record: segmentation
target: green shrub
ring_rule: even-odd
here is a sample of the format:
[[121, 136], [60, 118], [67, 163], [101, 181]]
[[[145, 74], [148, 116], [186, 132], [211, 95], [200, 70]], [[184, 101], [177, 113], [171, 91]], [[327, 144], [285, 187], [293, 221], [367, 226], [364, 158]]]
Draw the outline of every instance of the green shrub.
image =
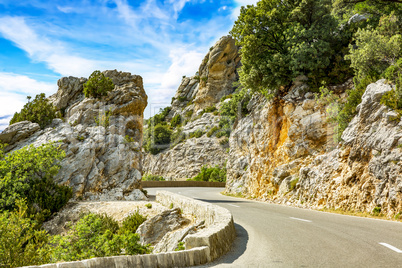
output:
[[162, 109], [160, 109], [159, 113], [150, 118], [151, 119], [146, 120], [146, 124], [155, 126], [159, 124], [166, 124], [166, 118], [170, 112], [172, 108], [169, 106]]
[[402, 58], [402, 28], [400, 19], [393, 13], [382, 16], [377, 28], [374, 28], [370, 26], [366, 29], [359, 29], [356, 33], [354, 38], [356, 45], [349, 44], [350, 54], [345, 57], [351, 60], [351, 67], [354, 69], [358, 79], [362, 79], [368, 76], [380, 76], [388, 67], [396, 64], [397, 59]]
[[141, 246], [139, 243], [139, 235], [132, 232], [132, 228], [136, 226], [137, 222], [135, 217], [130, 217], [122, 228], [119, 228], [118, 223], [109, 216], [90, 213], [81, 218], [72, 228], [70, 232], [65, 236], [57, 235], [53, 237], [52, 242], [56, 246], [53, 255], [53, 261], [70, 261], [86, 259], [96, 257], [115, 256], [123, 254], [126, 255], [143, 254], [151, 252], [148, 246]]
[[204, 113], [209, 113], [213, 112], [217, 110], [215, 106], [209, 106], [211, 107], [204, 108], [200, 114], [201, 115], [206, 114]]
[[220, 168], [220, 167], [216, 165], [215, 167], [211, 167], [205, 166], [202, 167], [200, 173], [196, 175], [196, 176], [187, 180], [198, 181], [202, 181], [221, 182], [226, 182], [226, 167]]
[[188, 100], [186, 96], [180, 96], [177, 98], [179, 102], [184, 102]]
[[178, 242], [177, 246], [175, 250], [176, 251], [186, 250], [185, 249], [184, 242]]
[[196, 131], [189, 134], [189, 138], [199, 138], [205, 134], [205, 132], [201, 130], [196, 130]]
[[[129, 232], [135, 233], [140, 225], [144, 222], [145, 222], [147, 218], [141, 215], [138, 210], [136, 212], [127, 217], [123, 220], [121, 228], [119, 230], [120, 233], [124, 233]], [[148, 207], [146, 208], [152, 208], [152, 204], [149, 203], [145, 205]]]
[[17, 200], [15, 206], [15, 210], [11, 212], [9, 211], [0, 211], [0, 267], [18, 267], [32, 265], [39, 265], [51, 262], [51, 249], [48, 243], [49, 237], [45, 231], [36, 229], [37, 224], [29, 217], [27, 212], [28, 208], [26, 203], [21, 200]]
[[217, 137], [225, 136], [229, 137], [232, 127], [235, 121], [240, 118], [246, 116], [249, 112], [247, 106], [251, 98], [251, 94], [247, 90], [243, 89], [239, 89], [236, 93], [232, 94], [232, 96], [229, 101], [223, 103], [219, 110], [221, 117], [219, 124], [219, 127], [222, 129], [221, 134], [217, 133]]
[[152, 204], [151, 203], [147, 203], [145, 206], [149, 209], [153, 208], [152, 207]]
[[395, 65], [393, 65], [387, 68], [383, 75], [386, 79], [390, 81], [395, 83], [395, 88], [392, 90], [384, 94], [381, 100], [381, 103], [396, 111], [398, 114], [400, 119], [402, 115], [402, 58], [400, 58]]
[[174, 126], [174, 128], [180, 125], [182, 121], [182, 119], [180, 115], [181, 114], [176, 114], [178, 115], [175, 115], [172, 119], [170, 123], [173, 128]]
[[194, 111], [192, 110], [190, 110], [186, 112], [185, 115], [186, 118], [191, 118], [191, 116], [192, 116]]
[[142, 181], [165, 181], [165, 179], [161, 176], [149, 174], [147, 174], [142, 177]]
[[114, 85], [111, 79], [107, 77], [102, 73], [98, 70], [95, 70], [90, 76], [87, 82], [83, 85], [83, 89], [85, 96], [86, 97], [90, 97], [99, 98], [103, 96], [107, 95], [108, 92], [113, 90], [114, 89]]
[[144, 148], [146, 152], [149, 152], [153, 154], [156, 154], [167, 148], [169, 148], [171, 140], [172, 131], [168, 126], [160, 124], [159, 124], [154, 127], [150, 125], [144, 134]]
[[381, 207], [375, 207], [372, 212], [372, 215], [377, 216], [379, 216], [381, 213]]
[[39, 124], [42, 129], [51, 123], [53, 119], [57, 117], [56, 109], [54, 107], [46, 98], [44, 93], [42, 93], [37, 95], [33, 101], [30, 101], [31, 97], [28, 96], [28, 103], [26, 103], [20, 112], [16, 112], [10, 122], [10, 125], [18, 122], [25, 121], [30, 121]]
[[130, 143], [135, 142], [135, 139], [134, 138], [129, 136], [130, 135], [126, 135], [124, 138], [124, 143]]
[[72, 191], [70, 187], [58, 185], [53, 179], [60, 169], [59, 161], [64, 158], [65, 152], [53, 144], [45, 144], [38, 147], [31, 145], [10, 153], [5, 156], [0, 152], [0, 210], [7, 210], [11, 211], [15, 209], [17, 200], [25, 198], [28, 206], [27, 211], [30, 215], [34, 215], [38, 222], [42, 222], [61, 209], [72, 196]]
[[207, 133], [207, 137], [211, 137], [215, 132], [219, 130], [219, 127], [215, 126], [211, 128]]

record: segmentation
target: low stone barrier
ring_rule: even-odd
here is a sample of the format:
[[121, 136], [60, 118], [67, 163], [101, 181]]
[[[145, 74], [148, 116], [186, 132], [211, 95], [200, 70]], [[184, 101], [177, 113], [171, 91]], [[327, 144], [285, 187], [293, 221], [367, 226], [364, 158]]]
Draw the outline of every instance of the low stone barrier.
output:
[[183, 213], [192, 215], [205, 221], [206, 228], [192, 235], [188, 235], [185, 239], [185, 245], [186, 249], [189, 249], [206, 246], [209, 248], [209, 262], [228, 252], [236, 236], [234, 224], [232, 215], [227, 209], [204, 202], [165, 191], [158, 191], [156, 195], [156, 201], [167, 207], [171, 206], [172, 203], [174, 207], [178, 207], [182, 209]]
[[157, 267], [163, 268], [168, 267], [186, 267], [204, 264], [213, 260], [229, 251], [236, 235], [232, 214], [227, 209], [166, 191], [158, 191], [155, 200], [168, 207], [173, 203], [173, 207], [180, 207], [185, 214], [191, 214], [200, 219], [204, 219], [206, 228], [195, 234], [189, 235], [184, 239], [186, 250], [153, 254], [124, 256], [102, 257], [79, 261], [49, 264], [34, 266], [27, 266], [24, 268], [32, 268], [36, 267], [49, 268], [115, 268], [134, 267], [138, 268]]
[[162, 187], [225, 187], [225, 183], [221, 182], [214, 182], [194, 181], [142, 181], [141, 184], [143, 188]]

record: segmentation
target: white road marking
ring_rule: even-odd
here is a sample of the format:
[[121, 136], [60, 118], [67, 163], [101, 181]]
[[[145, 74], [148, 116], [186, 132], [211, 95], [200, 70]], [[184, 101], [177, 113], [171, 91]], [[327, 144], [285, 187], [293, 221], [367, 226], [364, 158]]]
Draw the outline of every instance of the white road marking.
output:
[[289, 218], [292, 219], [306, 222], [312, 222], [312, 221], [298, 218], [292, 217]]
[[386, 243], [379, 243], [379, 244], [384, 246], [398, 253], [402, 253], [402, 250], [399, 249], [393, 246]]
[[231, 204], [226, 204], [234, 207], [241, 207], [236, 205]]

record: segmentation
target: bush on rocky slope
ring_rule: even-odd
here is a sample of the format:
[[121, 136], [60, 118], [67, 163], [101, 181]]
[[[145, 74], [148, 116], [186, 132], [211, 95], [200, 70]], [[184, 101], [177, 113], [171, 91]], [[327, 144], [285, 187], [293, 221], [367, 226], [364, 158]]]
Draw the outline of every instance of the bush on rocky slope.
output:
[[107, 95], [108, 92], [114, 89], [114, 85], [112, 81], [109, 77], [107, 77], [102, 73], [98, 70], [95, 70], [90, 76], [88, 80], [84, 85], [83, 88], [84, 93], [86, 97], [91, 97], [98, 98]]
[[36, 95], [33, 101], [30, 101], [31, 97], [29, 96], [27, 97], [28, 101], [24, 106], [20, 112], [16, 112], [10, 122], [10, 125], [18, 122], [25, 121], [30, 121], [34, 123], [38, 123], [42, 129], [51, 123], [53, 119], [57, 117], [56, 109], [46, 98], [44, 93]]
[[4, 210], [13, 211], [16, 207], [18, 199], [26, 199], [27, 205], [27, 213], [35, 217], [38, 222], [40, 223], [62, 208], [72, 196], [72, 191], [70, 187], [59, 185], [54, 181], [54, 177], [58, 172], [60, 168], [59, 161], [64, 158], [65, 154], [60, 148], [53, 144], [45, 144], [36, 148], [32, 145], [10, 153], [4, 156], [0, 152], [0, 211]]
[[123, 226], [119, 227], [118, 223], [112, 218], [106, 215], [90, 213], [81, 218], [72, 228], [66, 236], [56, 235], [52, 241], [56, 246], [52, 255], [53, 261], [71, 261], [91, 258], [96, 257], [115, 256], [123, 254], [128, 255], [151, 253], [149, 246], [143, 246], [139, 244], [139, 235], [135, 233], [135, 229], [146, 219], [138, 217], [139, 214], [132, 214], [135, 216], [130, 216], [123, 222]]

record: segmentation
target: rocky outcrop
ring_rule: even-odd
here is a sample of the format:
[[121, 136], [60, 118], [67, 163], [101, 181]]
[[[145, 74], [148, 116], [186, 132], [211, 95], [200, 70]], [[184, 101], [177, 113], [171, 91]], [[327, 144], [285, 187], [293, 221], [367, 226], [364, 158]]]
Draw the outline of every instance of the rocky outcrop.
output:
[[134, 200], [146, 198], [143, 193], [139, 190], [142, 170], [140, 153], [142, 142], [143, 111], [147, 103], [147, 99], [140, 76], [113, 70], [104, 72], [105, 76], [110, 77], [115, 85], [115, 89], [100, 99], [84, 98], [82, 87], [86, 79], [82, 78], [66, 77], [58, 81], [59, 88], [57, 93], [49, 98], [64, 114], [63, 118], [54, 119], [51, 125], [41, 131], [37, 125], [29, 122], [22, 122], [11, 125], [0, 134], [0, 140], [9, 144], [5, 151], [16, 150], [30, 144], [37, 146], [44, 143], [53, 142], [59, 143], [66, 153], [66, 157], [61, 161], [61, 168], [56, 178], [59, 183], [70, 185], [73, 189], [76, 197], [87, 199], [114, 200]]
[[166, 210], [150, 219], [147, 220], [139, 226], [136, 232], [140, 237], [140, 242], [145, 245], [147, 244], [156, 245], [168, 232], [172, 232], [189, 224], [189, 220], [181, 216], [181, 212], [179, 208], [173, 208], [175, 209]]
[[[218, 138], [213, 135], [208, 137], [206, 134], [210, 129], [219, 126], [220, 116], [211, 112], [205, 112], [204, 108], [213, 107], [219, 109], [221, 98], [236, 91], [232, 83], [238, 80], [237, 68], [240, 66], [240, 59], [238, 49], [232, 36], [224, 36], [212, 47], [205, 57], [196, 75], [192, 77], [184, 77], [172, 101], [171, 110], [167, 118], [167, 121], [171, 120], [175, 115], [181, 115], [183, 123], [182, 134], [188, 138], [186, 140], [156, 155], [145, 154], [143, 164], [145, 173], [148, 173], [161, 176], [169, 180], [179, 180], [193, 177], [198, 174], [203, 166], [224, 166], [227, 158], [228, 145], [224, 141], [224, 137]], [[189, 138], [190, 134], [201, 130], [203, 133], [202, 137], [194, 138]]]
[[192, 118], [196, 117], [197, 112], [207, 107], [214, 106], [219, 103], [220, 99], [225, 96], [234, 92], [235, 88], [232, 84], [238, 80], [238, 75], [237, 70], [240, 66], [240, 61], [239, 50], [235, 43], [235, 40], [230, 36], [223, 36], [210, 50], [206, 55], [203, 60], [196, 75], [191, 77], [184, 77], [172, 101], [172, 110], [169, 117], [172, 117], [176, 114], [180, 114], [184, 117], [188, 111], [193, 111]]
[[215, 116], [211, 113], [205, 113], [201, 118], [189, 123], [183, 127], [182, 133], [187, 136], [196, 131], [201, 131], [205, 133], [199, 138], [190, 138], [168, 150], [162, 152], [156, 155], [149, 154], [145, 154], [143, 164], [144, 172], [161, 176], [168, 180], [179, 180], [193, 177], [199, 173], [202, 166], [206, 165], [209, 166], [223, 166], [227, 158], [227, 153], [228, 145], [219, 143], [223, 138], [217, 138], [213, 136], [209, 137], [205, 134], [211, 128], [219, 124], [219, 116]]
[[285, 97], [280, 101], [268, 102], [256, 96], [249, 102], [253, 113], [240, 121], [230, 137], [230, 155], [227, 166], [228, 170], [227, 193], [240, 193], [271, 201], [307, 207], [341, 209], [371, 212], [374, 207], [381, 207], [382, 211], [391, 216], [400, 212], [402, 208], [402, 168], [400, 164], [402, 157], [401, 146], [402, 142], [401, 123], [394, 112], [379, 103], [382, 95], [392, 88], [382, 80], [368, 86], [361, 103], [357, 108], [358, 113], [343, 134], [341, 144], [334, 142], [334, 126], [328, 123], [325, 110], [317, 104], [310, 93], [304, 93], [303, 86], [297, 86]]

